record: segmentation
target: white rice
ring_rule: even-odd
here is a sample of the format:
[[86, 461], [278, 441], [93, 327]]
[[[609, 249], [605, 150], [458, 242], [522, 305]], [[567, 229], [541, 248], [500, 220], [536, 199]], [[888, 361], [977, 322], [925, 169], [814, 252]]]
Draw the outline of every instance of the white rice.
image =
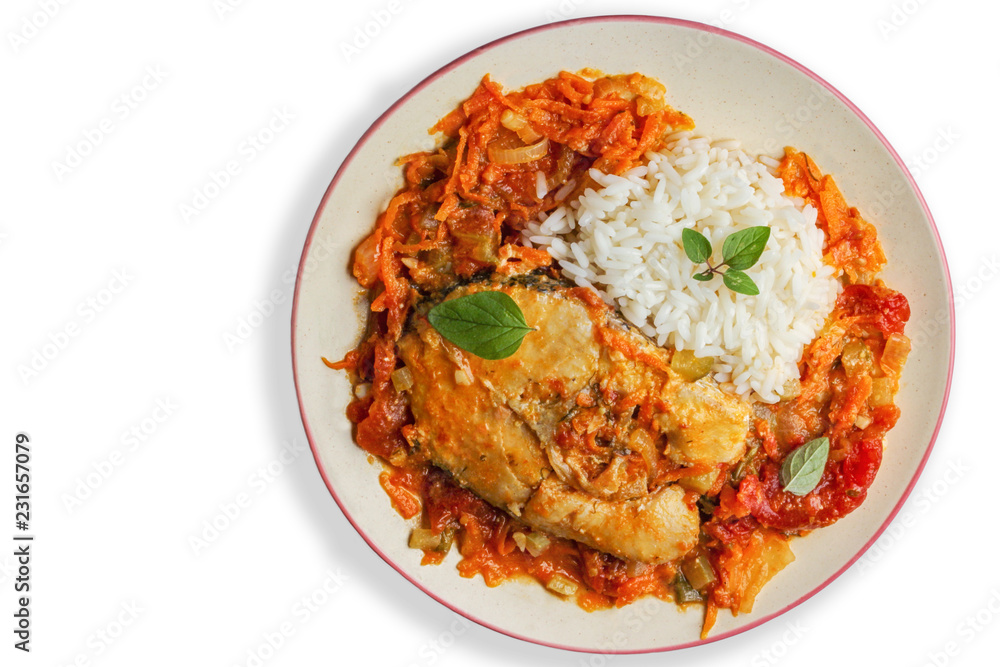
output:
[[[816, 225], [816, 210], [799, 199], [785, 196], [782, 182], [772, 174], [778, 163], [771, 157], [750, 157], [732, 140], [715, 142], [680, 131], [668, 137], [664, 151], [647, 154], [648, 162], [616, 177], [592, 169], [590, 174], [601, 190], [587, 189], [583, 195], [526, 226], [522, 236], [527, 245], [543, 247], [559, 262], [564, 276], [579, 285], [593, 287], [627, 319], [660, 345], [691, 351], [698, 357], [716, 357], [713, 376], [725, 388], [747, 399], [776, 403], [788, 382], [798, 377], [798, 361], [832, 309], [840, 289], [834, 268], [822, 262], [824, 234]], [[708, 282], [695, 281], [692, 276], [707, 267], [695, 264], [684, 254], [681, 229], [693, 228], [711, 240], [713, 265], [720, 263], [723, 240], [735, 231], [766, 224], [772, 232], [759, 262], [746, 271], [761, 291], [756, 297], [730, 292], [718, 275]]]

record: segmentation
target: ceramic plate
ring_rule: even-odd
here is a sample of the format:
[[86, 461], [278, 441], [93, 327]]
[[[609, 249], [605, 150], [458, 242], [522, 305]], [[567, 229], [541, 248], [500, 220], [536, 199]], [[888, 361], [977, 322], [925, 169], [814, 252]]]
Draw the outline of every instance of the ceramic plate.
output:
[[419, 566], [421, 552], [406, 547], [410, 526], [393, 511], [377, 480], [379, 470], [354, 443], [344, 412], [351, 390], [345, 373], [326, 369], [320, 357], [338, 359], [359, 341], [364, 317], [357, 304], [359, 289], [349, 272], [352, 248], [371, 231], [375, 219], [403, 180], [393, 162], [398, 156], [431, 148], [434, 139], [424, 131], [471, 93], [486, 73], [509, 90], [549, 78], [561, 70], [577, 71], [590, 66], [606, 73], [642, 72], [666, 84], [669, 104], [691, 115], [702, 135], [740, 139], [747, 151], [778, 155], [786, 144], [809, 153], [823, 170], [834, 175], [847, 200], [876, 224], [889, 261], [882, 277], [911, 300], [912, 316], [907, 332], [915, 340], [898, 397], [903, 416], [889, 436], [882, 468], [864, 506], [838, 523], [791, 543], [797, 559], [766, 586], [749, 615], [721, 613], [709, 641], [721, 639], [758, 625], [811, 597], [852, 564], [885, 529], [909, 493], [928, 456], [946, 404], [953, 357], [953, 302], [945, 259], [930, 213], [899, 157], [861, 111], [812, 72], [775, 51], [736, 34], [685, 21], [635, 16], [593, 18], [553, 24], [506, 37], [469, 53], [422, 81], [373, 123], [343, 164], [321, 202], [305, 243], [293, 310], [293, 360], [301, 414], [318, 466], [337, 503], [373, 550], [408, 580], [445, 605], [483, 625], [518, 638], [561, 648], [606, 652], [638, 652], [674, 649], [699, 643], [702, 610], [678, 611], [673, 604], [649, 600], [622, 609], [587, 613], [530, 583], [510, 583], [491, 589], [480, 578], [464, 579], [455, 571], [456, 552], [441, 566]]

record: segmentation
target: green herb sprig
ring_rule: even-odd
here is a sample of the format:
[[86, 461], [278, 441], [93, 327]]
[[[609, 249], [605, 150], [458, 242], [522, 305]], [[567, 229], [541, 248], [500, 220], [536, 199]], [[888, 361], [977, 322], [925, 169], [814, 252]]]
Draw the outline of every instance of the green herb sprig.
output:
[[443, 337], [462, 349], [487, 360], [496, 360], [506, 358], [516, 352], [526, 334], [534, 329], [527, 325], [523, 313], [515, 301], [506, 293], [494, 291], [482, 291], [445, 301], [433, 307], [427, 314], [429, 322]]
[[823, 475], [829, 454], [829, 440], [826, 436], [813, 440], [800, 446], [788, 455], [782, 465], [780, 472], [780, 478], [784, 490], [795, 495], [802, 496], [806, 495], [815, 489]]
[[707, 263], [708, 269], [696, 274], [692, 278], [701, 281], [710, 281], [715, 274], [722, 275], [724, 284], [732, 291], [746, 295], [759, 295], [759, 288], [744, 271], [757, 263], [765, 247], [770, 235], [770, 228], [765, 226], [755, 226], [733, 233], [726, 238], [722, 248], [723, 261], [714, 267], [709, 261], [712, 253], [711, 243], [704, 235], [690, 228], [682, 229], [682, 241], [685, 252], [689, 259], [696, 264]]

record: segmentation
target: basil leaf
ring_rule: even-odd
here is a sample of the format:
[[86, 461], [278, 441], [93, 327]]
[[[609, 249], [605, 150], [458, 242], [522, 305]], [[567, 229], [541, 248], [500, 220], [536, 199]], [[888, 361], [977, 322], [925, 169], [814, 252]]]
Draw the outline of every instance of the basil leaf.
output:
[[823, 475], [829, 453], [829, 440], [826, 436], [813, 440], [801, 446], [788, 455], [782, 465], [780, 473], [781, 480], [784, 490], [795, 495], [802, 496], [806, 495], [815, 489]]
[[723, 275], [724, 284], [732, 291], [743, 294], [752, 296], [760, 294], [757, 286], [749, 276], [742, 271], [729, 268]]
[[708, 281], [712, 279], [713, 275], [711, 272], [703, 272], [701, 273], [697, 273], [692, 276], [695, 280], [702, 281]]
[[734, 269], [742, 271], [751, 267], [758, 261], [765, 247], [770, 235], [770, 228], [766, 226], [756, 226], [736, 232], [727, 237], [723, 245], [723, 263]]
[[482, 291], [442, 302], [431, 309], [427, 316], [430, 323], [443, 337], [462, 349], [487, 360], [495, 360], [505, 358], [517, 351], [525, 335], [533, 329], [527, 325], [522, 312], [516, 302], [507, 293], [492, 291]]
[[691, 261], [697, 264], [707, 261], [710, 256], [712, 251], [711, 244], [705, 236], [693, 229], [685, 228], [682, 231], [682, 242], [686, 254]]

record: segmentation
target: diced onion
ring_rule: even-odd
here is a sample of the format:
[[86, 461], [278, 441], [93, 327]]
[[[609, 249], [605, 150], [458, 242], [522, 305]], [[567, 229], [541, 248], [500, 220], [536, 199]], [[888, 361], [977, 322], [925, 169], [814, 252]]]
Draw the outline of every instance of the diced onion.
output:
[[371, 383], [363, 383], [356, 386], [354, 392], [356, 397], [360, 399], [366, 398], [371, 392], [372, 388]]
[[852, 339], [845, 346], [841, 358], [841, 362], [846, 372], [849, 377], [857, 377], [865, 375], [871, 375], [873, 364], [873, 360], [871, 352], [865, 343], [857, 339]]
[[408, 457], [407, 452], [402, 448], [394, 450], [388, 459], [390, 464], [397, 467], [402, 467], [405, 463]]
[[463, 386], [470, 386], [472, 383], [472, 379], [468, 373], [464, 369], [460, 369], [455, 371], [454, 375], [456, 384]]
[[691, 586], [689, 582], [684, 577], [682, 573], [678, 573], [674, 582], [674, 597], [677, 604], [684, 604], [696, 602], [700, 602], [704, 599], [701, 594]]
[[518, 531], [512, 534], [513, 539], [517, 547], [522, 551], [527, 551], [532, 557], [537, 557], [543, 553], [549, 546], [551, 542], [549, 538], [544, 533], [536, 532], [526, 533]]
[[894, 380], [889, 377], [883, 377], [881, 378], [874, 378], [872, 382], [872, 391], [869, 397], [869, 404], [873, 407], [877, 407], [892, 404], [896, 389]]
[[787, 380], [779, 393], [779, 397], [783, 400], [788, 400], [796, 397], [801, 394], [801, 382], [799, 378], [793, 377]]
[[694, 355], [693, 351], [690, 350], [676, 351], [671, 359], [670, 368], [684, 379], [693, 382], [708, 374], [712, 369], [715, 363], [714, 357], [705, 357], [699, 358]]
[[420, 528], [415, 528], [411, 533], [409, 540], [409, 548], [424, 550], [437, 550], [441, 547], [442, 535], [435, 535], [430, 529]]
[[506, 109], [503, 113], [500, 120], [501, 124], [506, 128], [516, 133], [521, 140], [528, 144], [535, 142], [542, 138], [542, 135], [534, 130], [523, 116], [510, 109]]
[[532, 532], [525, 537], [527, 551], [533, 556], [536, 557], [545, 551], [550, 545], [551, 541], [545, 534], [538, 532]]
[[397, 392], [403, 392], [409, 390], [413, 385], [413, 375], [409, 368], [404, 366], [391, 374], [390, 378]]
[[366, 288], [372, 288], [378, 278], [379, 264], [379, 253], [378, 240], [374, 233], [361, 243], [355, 252], [352, 270], [354, 275], [362, 286]]
[[897, 375], [901, 372], [911, 348], [911, 342], [905, 335], [893, 333], [886, 340], [881, 362], [881, 366], [887, 374], [891, 373]]
[[637, 561], [630, 560], [626, 562], [626, 575], [629, 577], [635, 577], [643, 575], [650, 569], [651, 565]]
[[637, 100], [637, 114], [641, 117], [650, 115], [665, 108], [665, 103], [661, 100], [656, 100], [641, 96]]
[[549, 143], [547, 138], [542, 138], [539, 142], [530, 145], [512, 148], [501, 148], [491, 146], [488, 150], [491, 162], [502, 164], [521, 164], [531, 162], [542, 158], [546, 156], [548, 152]]
[[718, 476], [718, 470], [713, 470], [700, 475], [684, 477], [678, 480], [678, 484], [684, 488], [698, 493], [702, 495], [706, 494], [713, 486]]
[[545, 585], [548, 589], [561, 595], [568, 596], [572, 595], [577, 592], [578, 587], [576, 583], [561, 574], [557, 574]]
[[682, 565], [682, 570], [686, 578], [693, 588], [702, 591], [717, 578], [713, 568], [708, 558], [705, 554], [699, 554], [696, 558], [684, 561]]
[[410, 548], [426, 551], [434, 551], [445, 554], [449, 552], [454, 542], [454, 530], [445, 530], [438, 534], [427, 528], [416, 528], [411, 532], [408, 544]]
[[503, 126], [515, 132], [528, 124], [524, 117], [510, 109], [507, 109], [502, 113], [500, 121]]

